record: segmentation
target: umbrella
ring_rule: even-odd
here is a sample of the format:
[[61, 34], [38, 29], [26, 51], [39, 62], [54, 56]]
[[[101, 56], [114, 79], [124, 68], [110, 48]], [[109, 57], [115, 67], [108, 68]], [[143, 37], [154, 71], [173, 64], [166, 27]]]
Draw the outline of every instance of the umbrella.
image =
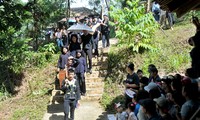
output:
[[57, 22], [66, 22], [67, 20], [68, 19], [64, 18], [59, 21]]
[[89, 33], [94, 32], [90, 27], [84, 24], [75, 24], [73, 25], [67, 29], [68, 31], [81, 32], [84, 30], [88, 31]]

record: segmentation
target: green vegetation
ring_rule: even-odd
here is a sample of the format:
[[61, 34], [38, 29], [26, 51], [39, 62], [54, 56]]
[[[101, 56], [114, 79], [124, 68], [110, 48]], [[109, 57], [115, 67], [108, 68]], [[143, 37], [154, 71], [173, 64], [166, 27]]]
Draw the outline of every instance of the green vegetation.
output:
[[154, 48], [152, 44], [151, 45], [152, 36], [153, 36], [155, 31], [158, 26], [155, 21], [151, 13], [146, 13], [145, 15], [145, 5], [141, 4], [139, 4], [140, 0], [134, 0], [130, 1], [126, 1], [128, 6], [122, 9], [115, 8], [113, 5], [111, 8], [110, 16], [116, 21], [115, 27], [116, 25], [117, 30], [116, 32], [116, 36], [119, 40], [118, 46], [122, 48], [125, 47], [132, 49], [132, 51], [139, 52], [139, 50], [144, 49], [149, 50], [153, 50]]
[[[101, 102], [102, 104], [107, 110], [112, 112], [114, 105], [114, 103], [121, 101], [122, 102], [124, 101], [122, 96], [124, 88], [123, 87], [122, 81], [125, 80], [126, 76], [125, 65], [129, 62], [133, 62], [135, 65], [135, 71], [137, 71], [137, 69], [142, 69], [147, 77], [148, 75], [147, 68], [149, 64], [154, 64], [158, 67], [159, 73], [161, 76], [166, 74], [175, 73], [184, 73], [185, 69], [190, 67], [190, 58], [189, 53], [191, 49], [191, 48], [187, 42], [188, 38], [195, 34], [195, 28], [191, 23], [187, 22], [182, 23], [178, 23], [174, 26], [174, 30], [168, 30], [164, 31], [164, 33], [160, 30], [158, 29], [155, 34], [151, 42], [151, 44], [155, 46], [157, 48], [153, 51], [145, 51], [141, 53], [136, 53], [134, 52], [130, 49], [125, 47], [120, 49], [119, 50], [117, 45], [112, 47], [108, 57], [109, 66], [108, 67], [108, 76], [106, 80], [105, 81], [105, 91], [102, 98]], [[118, 99], [121, 98], [123, 99]]]
[[[17, 96], [0, 102], [0, 111], [1, 113], [5, 113], [5, 111], [9, 111], [7, 113], [2, 119], [18, 120], [21, 119], [42, 120], [41, 119], [47, 110], [47, 106], [49, 102], [49, 99], [51, 95], [51, 91], [53, 88], [55, 78], [56, 74], [55, 69], [56, 71], [56, 67], [55, 67], [58, 56], [57, 54], [53, 55], [52, 54], [52, 59], [47, 62], [41, 64], [37, 64], [39, 66], [28, 68], [27, 67], [25, 72], [24, 70], [24, 75], [23, 84], [18, 88], [19, 92]], [[37, 62], [36, 62], [32, 64], [36, 64]]]
[[55, 43], [49, 40], [44, 40], [45, 36], [44, 31], [46, 30], [47, 26], [59, 20], [65, 16], [66, 4], [66, 0], [59, 1], [39, 0], [30, 0], [26, 3], [22, 3], [21, 0], [5, 0], [1, 1], [0, 10], [1, 17], [0, 24], [0, 89], [0, 113], [1, 119], [11, 119], [15, 120], [24, 119], [31, 119], [38, 120], [42, 118], [43, 114], [47, 108], [46, 108], [49, 98], [50, 89], [54, 87], [51, 85], [54, 81], [55, 77], [55, 67], [58, 57], [56, 53], [57, 49]]

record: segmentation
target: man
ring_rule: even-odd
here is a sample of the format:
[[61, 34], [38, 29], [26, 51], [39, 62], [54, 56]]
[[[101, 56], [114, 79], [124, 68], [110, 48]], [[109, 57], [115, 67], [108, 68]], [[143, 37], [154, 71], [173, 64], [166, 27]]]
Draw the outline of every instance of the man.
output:
[[79, 107], [80, 94], [80, 90], [78, 82], [75, 78], [74, 80], [74, 71], [73, 69], [69, 69], [68, 72], [68, 79], [63, 80], [61, 90], [65, 93], [64, 98], [64, 111], [65, 117], [64, 115], [64, 120], [69, 120], [68, 115], [69, 117], [69, 111], [70, 113], [70, 119], [73, 120], [74, 120], [74, 116], [75, 108], [78, 104]]
[[75, 24], [81, 23], [80, 22], [79, 16], [75, 16], [76, 23]]
[[126, 68], [127, 74], [128, 72], [127, 78], [124, 82], [125, 90], [125, 107], [128, 108], [128, 105], [131, 101], [132, 103], [133, 94], [135, 94], [134, 90], [138, 90], [139, 88], [139, 79], [138, 75], [134, 72], [134, 65], [133, 63], [129, 63]]
[[98, 47], [99, 38], [100, 34], [100, 29], [101, 31], [100, 26], [99, 26], [97, 25], [99, 24], [100, 25], [100, 23], [97, 18], [97, 16], [95, 16], [93, 20], [93, 26], [97, 26], [99, 27], [97, 27], [96, 27], [95, 31], [93, 35], [94, 43], [94, 55], [98, 57], [99, 56]]
[[109, 20], [107, 15], [104, 15], [103, 17], [104, 19], [101, 24], [102, 39], [103, 48], [108, 47], [110, 46], [109, 37], [110, 30], [109, 27]]
[[92, 73], [92, 50], [94, 46], [93, 36], [92, 35], [87, 32], [89, 31], [83, 30], [83, 35], [81, 37], [81, 41], [83, 44], [82, 48], [84, 52], [86, 61], [87, 61], [87, 56], [88, 58], [89, 64], [88, 71], [88, 73], [89, 71], [91, 75]]
[[63, 26], [62, 30], [61, 28], [63, 42], [64, 45], [67, 46], [69, 45], [68, 38], [68, 33], [65, 26]]
[[56, 39], [58, 47], [60, 48], [63, 47], [62, 33], [59, 28], [57, 28], [57, 32], [55, 34]]

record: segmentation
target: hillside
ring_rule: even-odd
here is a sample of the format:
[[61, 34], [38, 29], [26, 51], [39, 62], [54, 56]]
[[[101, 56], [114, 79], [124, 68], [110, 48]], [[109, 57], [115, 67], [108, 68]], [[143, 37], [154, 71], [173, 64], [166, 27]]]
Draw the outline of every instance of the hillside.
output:
[[172, 29], [161, 31], [163, 30], [157, 30], [151, 43], [154, 47], [155, 49], [151, 51], [144, 51], [140, 53], [133, 53], [130, 49], [124, 48], [125, 49], [120, 49], [116, 46], [111, 47], [111, 52], [109, 53], [108, 62], [109, 74], [106, 79], [105, 84], [104, 94], [101, 102], [104, 107], [109, 111], [113, 110], [114, 103], [121, 101], [123, 102], [123, 90], [124, 90], [123, 86], [122, 81], [125, 80], [126, 74], [125, 67], [128, 62], [133, 62], [135, 65], [135, 72], [139, 69], [143, 70], [145, 76], [148, 76], [147, 68], [149, 64], [153, 64], [158, 68], [158, 72], [160, 76], [177, 73], [184, 74], [186, 69], [190, 67], [191, 63], [189, 62], [191, 61], [189, 53], [190, 52], [192, 48], [187, 42], [189, 38], [195, 34], [195, 28], [192, 23], [186, 22], [179, 22], [181, 23], [177, 23], [174, 27], [174, 30], [170, 30]]
[[[193, 25], [189, 23], [179, 23], [174, 26], [174, 30], [168, 30], [164, 31], [164, 34], [161, 30], [157, 30], [157, 31], [152, 42], [154, 44], [155, 50], [153, 51], [146, 51], [140, 54], [134, 54], [126, 49], [121, 49], [119, 50], [117, 46], [113, 46], [110, 53], [108, 55], [108, 70], [109, 74], [106, 78], [104, 92], [103, 97], [101, 103], [105, 108], [109, 109], [113, 108], [113, 103], [121, 98], [122, 92], [119, 88], [122, 86], [120, 81], [124, 80], [125, 66], [128, 61], [134, 62], [136, 66], [136, 70], [141, 68], [146, 74], [148, 64], [152, 63], [156, 65], [159, 69], [159, 74], [161, 75], [176, 72], [180, 73], [184, 73], [185, 69], [190, 66], [190, 59], [189, 54], [191, 47], [187, 43], [188, 38], [195, 33], [195, 29]], [[17, 89], [19, 90], [18, 94], [4, 101], [0, 102], [0, 119], [5, 120], [18, 120], [22, 119], [39, 120], [41, 119], [46, 111], [50, 96], [52, 95], [50, 93], [53, 88], [53, 84], [56, 74], [55, 75], [56, 65], [58, 55], [54, 55], [52, 61], [48, 63], [45, 67], [38, 67], [30, 68], [24, 71], [24, 76], [22, 85]]]

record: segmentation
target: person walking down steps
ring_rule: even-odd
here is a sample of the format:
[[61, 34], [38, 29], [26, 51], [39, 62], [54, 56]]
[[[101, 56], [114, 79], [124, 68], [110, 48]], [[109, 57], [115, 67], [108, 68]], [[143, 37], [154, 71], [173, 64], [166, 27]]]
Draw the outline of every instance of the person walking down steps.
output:
[[[80, 95], [80, 90], [78, 82], [74, 77], [75, 74], [73, 69], [69, 69], [68, 72], [68, 79], [63, 80], [61, 90], [65, 93], [64, 98], [64, 120], [69, 120], [74, 120], [74, 116], [75, 108], [79, 106], [80, 104], [79, 105]], [[70, 119], [69, 118], [69, 111], [70, 113]]]
[[84, 75], [87, 69], [86, 60], [82, 55], [82, 51], [81, 50], [77, 50], [76, 53], [76, 58], [79, 62], [78, 66], [75, 68], [76, 77], [79, 83], [81, 95], [85, 96], [86, 91], [85, 76], [86, 75]]
[[92, 50], [94, 46], [93, 36], [92, 35], [87, 32], [89, 31], [83, 30], [83, 36], [82, 34], [81, 38], [83, 45], [82, 49], [83, 49], [86, 60], [87, 63], [87, 58], [88, 56], [88, 60], [89, 66], [87, 70], [89, 70], [86, 72], [90, 72], [88, 73], [92, 74]]

